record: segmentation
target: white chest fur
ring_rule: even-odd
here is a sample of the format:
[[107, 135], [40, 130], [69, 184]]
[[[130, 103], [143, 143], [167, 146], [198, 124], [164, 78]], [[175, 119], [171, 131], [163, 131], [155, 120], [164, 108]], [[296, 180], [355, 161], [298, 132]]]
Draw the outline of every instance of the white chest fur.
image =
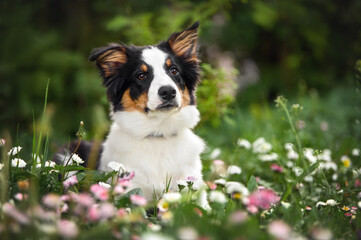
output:
[[204, 142], [189, 129], [196, 125], [199, 120], [199, 113], [195, 106], [187, 106], [176, 112], [167, 115], [163, 114], [150, 116], [137, 112], [120, 112], [113, 115], [114, 122], [112, 126], [109, 134], [104, 144], [104, 148], [101, 159], [100, 170], [109, 171], [108, 162], [115, 161], [122, 163], [128, 170], [135, 172], [135, 176], [131, 183], [131, 188], [140, 188], [145, 196], [149, 201], [152, 197], [154, 192], [159, 195], [165, 188], [167, 179], [171, 179], [171, 189], [177, 190], [176, 181], [183, 179], [188, 176], [194, 176], [200, 184], [203, 182], [202, 177], [202, 166], [200, 158], [200, 154], [204, 149]]

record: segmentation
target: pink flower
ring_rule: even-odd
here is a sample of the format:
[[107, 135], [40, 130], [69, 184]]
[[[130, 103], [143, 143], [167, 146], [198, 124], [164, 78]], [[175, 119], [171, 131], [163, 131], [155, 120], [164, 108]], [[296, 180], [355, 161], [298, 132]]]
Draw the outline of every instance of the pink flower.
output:
[[74, 185], [78, 183], [78, 181], [76, 175], [74, 175], [70, 177], [63, 182], [63, 184], [66, 189], [69, 188], [69, 187]]
[[59, 208], [61, 204], [61, 200], [59, 196], [55, 194], [51, 193], [48, 194], [43, 197], [43, 201], [44, 205], [50, 208]]
[[283, 170], [283, 168], [277, 164], [275, 163], [274, 163], [270, 166], [271, 170], [272, 170], [276, 172], [277, 172], [281, 173]]
[[66, 238], [75, 238], [78, 234], [78, 229], [77, 225], [73, 222], [68, 220], [60, 220], [58, 223], [58, 230], [61, 236], [62, 236]]
[[248, 217], [248, 216], [247, 212], [241, 211], [237, 211], [233, 213], [232, 213], [229, 218], [230, 222], [234, 224], [240, 224], [246, 221]]
[[4, 214], [12, 218], [16, 221], [22, 224], [28, 224], [30, 220], [29, 221], [29, 217], [25, 215], [21, 212], [13, 205], [9, 203], [5, 203], [2, 208]]
[[221, 160], [215, 160], [214, 159], [213, 164], [217, 166], [218, 165], [219, 166], [220, 165], [224, 165], [224, 162]]
[[120, 208], [117, 212], [117, 216], [120, 217], [124, 217], [128, 214], [126, 210], [124, 208]]
[[76, 202], [85, 207], [89, 207], [94, 204], [94, 199], [87, 193], [81, 193], [79, 194], [74, 194], [74, 198]]
[[254, 192], [249, 196], [247, 201], [246, 202], [246, 203], [248, 210], [252, 210], [249, 212], [254, 212], [255, 208], [268, 209], [272, 206], [270, 205], [276, 204], [280, 199], [280, 197], [275, 194], [272, 190], [265, 189], [261, 189], [259, 190]]
[[118, 180], [119, 181], [129, 181], [133, 179], [135, 175], [135, 172], [133, 171], [131, 172], [127, 172], [123, 174], [122, 175]]
[[147, 203], [146, 199], [142, 196], [138, 195], [131, 195], [130, 198], [131, 203], [137, 206], [145, 206]]
[[114, 187], [113, 192], [118, 195], [124, 193], [125, 191], [122, 185], [118, 184]]
[[101, 205], [100, 203], [99, 210], [99, 214], [101, 219], [108, 219], [114, 216], [114, 215], [116, 211], [116, 210], [112, 204], [108, 203], [102, 203]]
[[344, 215], [348, 217], [354, 215], [351, 213], [345, 213]]
[[100, 218], [100, 216], [98, 204], [93, 204], [95, 205], [91, 206], [88, 212], [88, 218], [89, 220], [94, 222], [99, 220]]
[[102, 201], [106, 201], [108, 198], [108, 191], [107, 189], [103, 187], [98, 184], [94, 184], [90, 187], [90, 191], [95, 195], [95, 197]]
[[210, 182], [206, 182], [206, 183], [210, 189], [211, 190], [215, 190], [217, 187], [218, 186], [214, 183]]
[[361, 182], [358, 178], [355, 182], [355, 184], [354, 184], [356, 188], [360, 188], [361, 186]]
[[0, 140], [0, 146], [5, 146], [6, 140], [2, 138]]
[[66, 202], [64, 201], [69, 201], [70, 199], [69, 195], [63, 195], [60, 197], [61, 201]]
[[108, 203], [103, 203], [99, 204], [95, 204], [91, 206], [88, 212], [88, 219], [93, 222], [101, 220], [108, 219], [114, 216], [116, 210], [112, 204]]
[[20, 201], [26, 200], [28, 197], [28, 195], [26, 194], [20, 193], [18, 193], [14, 195], [14, 198]]
[[289, 239], [289, 237], [292, 232], [292, 231], [291, 227], [281, 220], [275, 220], [269, 224], [268, 227], [268, 232], [272, 235], [278, 239]]
[[188, 176], [186, 179], [186, 181], [188, 185], [192, 185], [197, 179], [193, 176]]

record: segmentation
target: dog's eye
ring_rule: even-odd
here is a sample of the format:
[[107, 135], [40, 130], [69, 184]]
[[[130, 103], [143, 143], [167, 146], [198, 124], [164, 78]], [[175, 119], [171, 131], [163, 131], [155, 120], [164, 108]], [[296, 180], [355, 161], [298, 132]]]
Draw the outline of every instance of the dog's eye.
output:
[[177, 68], [173, 67], [169, 70], [170, 72], [170, 73], [174, 75], [178, 74], [178, 72], [179, 72]]
[[137, 75], [137, 78], [140, 80], [144, 80], [146, 78], [146, 74], [145, 73], [141, 73]]

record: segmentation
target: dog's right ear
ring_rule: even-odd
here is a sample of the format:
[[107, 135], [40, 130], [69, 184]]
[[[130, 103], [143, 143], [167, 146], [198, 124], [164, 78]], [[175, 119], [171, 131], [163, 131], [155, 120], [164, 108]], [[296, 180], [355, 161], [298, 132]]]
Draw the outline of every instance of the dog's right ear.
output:
[[98, 67], [101, 73], [101, 74], [104, 78], [108, 78], [111, 77], [116, 74], [117, 70], [119, 70], [127, 61], [126, 49], [124, 46], [117, 44], [112, 43], [114, 44], [110, 44], [107, 46], [94, 49], [93, 49], [89, 57], [90, 62], [91, 61], [96, 61]]

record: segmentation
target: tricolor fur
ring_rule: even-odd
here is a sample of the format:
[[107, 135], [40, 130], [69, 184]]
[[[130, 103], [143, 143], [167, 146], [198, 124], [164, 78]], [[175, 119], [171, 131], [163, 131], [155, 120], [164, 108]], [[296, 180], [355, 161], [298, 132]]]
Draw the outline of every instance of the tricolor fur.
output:
[[195, 91], [200, 80], [197, 42], [198, 36], [197, 32], [198, 22], [184, 31], [172, 34], [169, 39], [156, 45], [139, 47], [113, 44], [93, 50], [89, 59], [95, 62], [100, 71], [111, 107], [111, 117], [113, 121], [109, 134], [103, 145], [103, 149], [99, 165], [100, 170], [109, 171], [108, 163], [112, 161], [120, 162], [129, 170], [135, 172], [135, 177], [131, 183], [133, 188], [140, 188], [147, 199], [151, 200], [154, 192], [158, 195], [165, 189], [167, 178], [171, 180], [171, 190], [177, 190], [176, 181], [184, 179], [188, 176], [194, 176], [199, 184], [203, 184], [202, 175], [202, 166], [199, 154], [204, 150], [204, 142], [190, 130], [195, 127], [199, 120], [199, 113], [196, 107]]

